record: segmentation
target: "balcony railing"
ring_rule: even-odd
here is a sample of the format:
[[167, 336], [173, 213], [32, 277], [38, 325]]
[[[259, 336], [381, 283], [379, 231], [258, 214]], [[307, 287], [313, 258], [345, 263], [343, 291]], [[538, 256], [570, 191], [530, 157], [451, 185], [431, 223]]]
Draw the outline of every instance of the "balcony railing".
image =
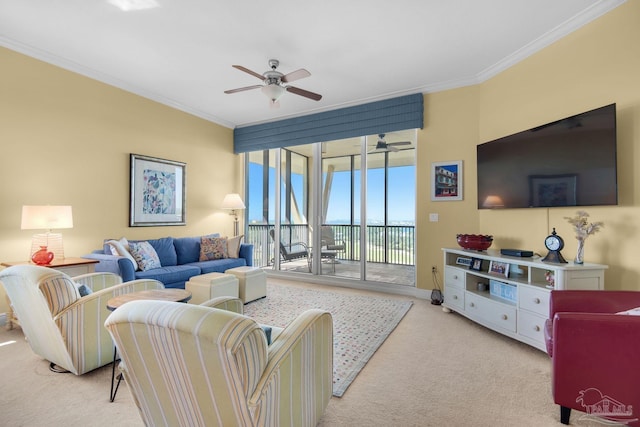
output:
[[[370, 225], [366, 227], [368, 246], [366, 262], [406, 265], [415, 265], [415, 226], [398, 226]], [[269, 231], [275, 226], [267, 224], [249, 224], [245, 242], [254, 244], [254, 266], [268, 266], [273, 263], [274, 255], [274, 246]], [[337, 253], [336, 258], [341, 260], [360, 261], [360, 239], [361, 225], [342, 225], [328, 224], [332, 229], [337, 243], [344, 243], [346, 249]], [[281, 241], [286, 245], [298, 242], [303, 242], [309, 246], [309, 234], [308, 225], [281, 225]]]

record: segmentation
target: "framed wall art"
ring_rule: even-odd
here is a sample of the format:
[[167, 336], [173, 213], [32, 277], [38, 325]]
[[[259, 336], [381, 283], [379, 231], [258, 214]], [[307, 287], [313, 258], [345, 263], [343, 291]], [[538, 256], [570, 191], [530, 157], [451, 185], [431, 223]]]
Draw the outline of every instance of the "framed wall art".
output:
[[186, 204], [185, 183], [186, 163], [162, 159], [142, 155], [130, 154], [130, 226], [151, 226], [186, 225], [185, 208]]
[[449, 161], [447, 162], [433, 162], [431, 166], [431, 201], [458, 201], [463, 200], [463, 180], [462, 161]]

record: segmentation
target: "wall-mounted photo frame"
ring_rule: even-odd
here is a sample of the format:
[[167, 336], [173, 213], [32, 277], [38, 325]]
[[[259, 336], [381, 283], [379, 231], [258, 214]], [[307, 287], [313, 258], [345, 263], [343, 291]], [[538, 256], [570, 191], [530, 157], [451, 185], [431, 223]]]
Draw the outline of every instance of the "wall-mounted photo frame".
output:
[[510, 264], [505, 262], [495, 261], [491, 261], [489, 267], [489, 273], [490, 273], [502, 276], [506, 278], [509, 276], [509, 268]]
[[457, 257], [456, 262], [457, 265], [461, 265], [465, 266], [470, 267], [472, 263], [472, 259], [471, 258], [461, 257]]
[[445, 162], [433, 162], [431, 165], [431, 201], [458, 201], [463, 200], [463, 178], [462, 161], [447, 161]]
[[482, 271], [482, 261], [484, 260], [477, 258], [471, 258], [471, 262], [469, 266], [470, 271], [471, 270], [478, 271]]
[[185, 190], [186, 168], [185, 163], [135, 154], [130, 154], [130, 227], [144, 226], [186, 225], [186, 194]]
[[573, 174], [564, 174], [562, 175], [529, 175], [529, 182], [530, 197], [529, 206], [551, 207], [556, 206], [576, 206], [576, 193], [577, 175]]

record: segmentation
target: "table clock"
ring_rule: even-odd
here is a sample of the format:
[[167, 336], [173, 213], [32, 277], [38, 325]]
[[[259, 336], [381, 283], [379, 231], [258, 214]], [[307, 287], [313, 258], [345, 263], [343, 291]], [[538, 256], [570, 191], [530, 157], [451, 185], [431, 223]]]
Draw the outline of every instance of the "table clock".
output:
[[564, 258], [560, 252], [564, 247], [564, 241], [556, 232], [554, 227], [551, 234], [544, 239], [545, 246], [548, 250], [547, 254], [541, 261], [545, 262], [562, 263], [568, 263]]

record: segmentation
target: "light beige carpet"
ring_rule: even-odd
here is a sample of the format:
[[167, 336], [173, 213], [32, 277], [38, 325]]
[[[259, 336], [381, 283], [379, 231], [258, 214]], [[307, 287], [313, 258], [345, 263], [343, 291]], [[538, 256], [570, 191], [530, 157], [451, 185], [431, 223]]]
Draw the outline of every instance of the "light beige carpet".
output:
[[366, 363], [411, 308], [412, 302], [386, 298], [333, 292], [328, 290], [302, 288], [298, 286], [285, 286], [274, 284], [267, 284], [267, 297], [252, 302], [244, 306], [244, 314], [263, 324], [280, 327], [284, 327], [306, 310], [311, 309], [322, 309], [331, 313], [333, 321], [333, 396], [341, 397]]
[[[546, 354], [481, 327], [456, 314], [448, 314], [426, 301], [413, 299], [414, 305], [356, 378], [342, 398], [332, 398], [319, 426], [529, 426], [534, 427], [559, 426], [559, 409], [553, 403], [550, 390], [550, 363]], [[8, 331], [1, 329], [0, 343], [16, 339], [16, 344], [0, 345], [0, 375], [2, 387], [0, 394], [0, 426], [143, 426], [126, 385], [122, 384], [114, 403], [109, 403], [110, 365], [79, 377], [69, 374], [56, 374], [49, 371], [47, 362], [34, 355], [25, 342], [20, 330]], [[572, 426], [598, 425], [578, 420], [580, 413], [574, 412], [571, 419]], [[383, 294], [336, 288], [337, 293], [379, 295]], [[285, 281], [269, 279], [270, 283], [291, 284]], [[402, 296], [386, 296], [401, 300], [412, 300]]]

